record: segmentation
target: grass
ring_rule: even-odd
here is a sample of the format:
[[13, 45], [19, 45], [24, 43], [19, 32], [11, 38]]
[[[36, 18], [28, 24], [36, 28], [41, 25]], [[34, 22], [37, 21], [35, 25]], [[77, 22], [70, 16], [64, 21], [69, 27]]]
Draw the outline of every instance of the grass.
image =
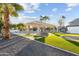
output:
[[60, 36], [79, 36], [79, 34], [71, 34], [59, 33], [54, 33], [55, 35]]
[[27, 34], [20, 34], [17, 36], [21, 36], [27, 38], [31, 38], [44, 43], [45, 42], [44, 38], [46, 37], [37, 36], [39, 35]]
[[26, 38], [29, 37], [30, 37], [36, 40], [47, 44], [61, 48], [65, 50], [66, 50], [79, 54], [79, 43], [77, 42], [70, 41], [62, 38], [58, 36], [77, 36], [75, 35], [79, 36], [79, 35], [75, 34], [67, 34], [57, 33], [51, 34], [51, 33], [46, 37], [42, 37], [37, 35], [29, 34], [22, 34], [18, 35]]
[[[79, 34], [63, 34], [63, 33], [54, 33], [56, 36], [76, 36], [77, 37], [78, 36], [79, 37]], [[68, 41], [72, 43], [75, 45], [79, 46], [79, 42], [73, 41], [72, 40], [68, 40], [66, 39]], [[64, 38], [65, 39], [65, 38]]]
[[53, 34], [49, 34], [48, 37], [45, 38], [45, 43], [51, 45], [64, 49], [75, 53], [79, 54], [79, 46], [76, 45], [71, 42], [68, 41]]
[[79, 46], [79, 42], [68, 40], [66, 40], [72, 43], [77, 46]]

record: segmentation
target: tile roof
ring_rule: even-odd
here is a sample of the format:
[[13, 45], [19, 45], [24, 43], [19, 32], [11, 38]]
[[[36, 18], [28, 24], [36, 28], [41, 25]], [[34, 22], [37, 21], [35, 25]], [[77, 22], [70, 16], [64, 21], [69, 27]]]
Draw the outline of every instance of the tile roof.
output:
[[73, 26], [79, 25], [79, 18], [76, 18], [76, 19], [70, 22], [69, 24]]

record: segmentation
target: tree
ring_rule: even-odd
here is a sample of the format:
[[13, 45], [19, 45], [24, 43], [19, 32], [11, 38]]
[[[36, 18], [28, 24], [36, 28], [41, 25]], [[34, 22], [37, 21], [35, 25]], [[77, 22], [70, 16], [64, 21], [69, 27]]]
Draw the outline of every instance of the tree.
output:
[[40, 20], [41, 22], [45, 22], [50, 19], [49, 18], [48, 16], [40, 16]]
[[7, 40], [8, 39], [10, 39], [10, 35], [9, 26], [9, 16], [13, 16], [17, 17], [18, 16], [17, 11], [19, 11], [23, 10], [23, 7], [21, 5], [14, 3], [10, 4], [12, 3], [0, 3], [0, 13], [2, 17], [3, 27], [2, 28], [3, 38]]
[[42, 23], [43, 19], [43, 16], [40, 16], [40, 20]]
[[64, 20], [66, 17], [65, 16], [61, 16], [61, 18], [58, 22], [60, 27], [64, 26]]
[[0, 32], [1, 34], [2, 25], [3, 27], [2, 19], [0, 16]]
[[24, 24], [20, 23], [18, 24], [17, 25], [17, 26], [20, 31], [24, 30]]
[[48, 16], [44, 16], [44, 20], [45, 22], [50, 19], [49, 18]]
[[17, 24], [10, 24], [10, 29], [12, 29], [16, 30], [17, 28]]
[[[48, 19], [49, 21], [49, 17], [47, 16], [40, 16], [40, 19], [41, 23], [45, 22], [45, 24]], [[48, 33], [43, 32], [47, 29], [45, 29], [46, 27], [46, 26], [42, 24], [40, 25], [43, 25], [45, 28], [41, 28], [40, 27], [41, 33], [40, 31], [41, 35], [45, 33], [46, 34]]]
[[59, 24], [59, 28], [58, 29], [61, 33], [61, 31], [64, 26], [64, 20], [66, 17], [65, 16], [61, 16], [61, 18], [58, 22]]

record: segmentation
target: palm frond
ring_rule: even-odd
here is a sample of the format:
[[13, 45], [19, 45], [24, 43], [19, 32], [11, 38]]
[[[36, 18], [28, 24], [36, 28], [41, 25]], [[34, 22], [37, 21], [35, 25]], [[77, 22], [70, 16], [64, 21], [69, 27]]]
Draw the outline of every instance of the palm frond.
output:
[[13, 5], [11, 4], [6, 4], [9, 12], [9, 14], [11, 14], [16, 11]]
[[12, 12], [11, 16], [13, 16], [18, 17], [18, 16], [17, 12]]
[[16, 11], [19, 11], [24, 10], [22, 6], [19, 4], [15, 3], [11, 4], [14, 6]]

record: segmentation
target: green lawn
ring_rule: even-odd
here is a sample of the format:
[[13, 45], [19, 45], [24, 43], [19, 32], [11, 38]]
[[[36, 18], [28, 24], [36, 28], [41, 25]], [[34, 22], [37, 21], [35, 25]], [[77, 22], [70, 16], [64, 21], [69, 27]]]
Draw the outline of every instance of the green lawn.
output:
[[45, 41], [44, 37], [45, 38], [46, 37], [37, 36], [39, 35], [27, 34], [20, 34], [17, 36], [21, 36], [27, 38], [28, 38], [28, 37], [36, 40], [44, 43]]
[[55, 35], [60, 36], [79, 36], [79, 34], [71, 34], [59, 33], [54, 33]]
[[[67, 34], [57, 33], [55, 33], [60, 35], [58, 36], [54, 34], [52, 34], [50, 33], [47, 37], [43, 37], [31, 34], [24, 34], [18, 35], [26, 38], [29, 37], [34, 38], [36, 40], [47, 44], [61, 48], [65, 50], [66, 50], [79, 54], [79, 43], [68, 41], [64, 39], [59, 37], [60, 36], [73, 36], [73, 35], [77, 36], [75, 35], [79, 36], [76, 34]], [[77, 44], [77, 45], [76, 46], [76, 44]]]
[[53, 34], [49, 34], [48, 37], [45, 38], [45, 43], [51, 45], [64, 49], [75, 53], [79, 54], [79, 46], [76, 45], [64, 39], [57, 36]]

